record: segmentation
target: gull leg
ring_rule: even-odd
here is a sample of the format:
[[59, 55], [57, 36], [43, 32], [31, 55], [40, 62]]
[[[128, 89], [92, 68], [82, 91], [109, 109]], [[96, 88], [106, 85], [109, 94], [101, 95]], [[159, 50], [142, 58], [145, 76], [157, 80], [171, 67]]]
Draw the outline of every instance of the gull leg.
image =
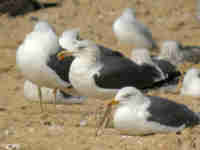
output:
[[41, 112], [43, 112], [42, 99], [42, 94], [41, 87], [38, 87], [38, 91], [40, 103]]
[[54, 105], [56, 109], [56, 99], [57, 89], [56, 87], [53, 91], [54, 97]]

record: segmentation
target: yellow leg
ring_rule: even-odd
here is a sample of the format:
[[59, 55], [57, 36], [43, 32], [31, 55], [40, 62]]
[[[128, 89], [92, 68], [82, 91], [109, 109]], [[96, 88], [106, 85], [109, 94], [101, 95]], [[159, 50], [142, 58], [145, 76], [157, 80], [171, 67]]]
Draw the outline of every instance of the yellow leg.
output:
[[38, 91], [40, 103], [41, 112], [43, 112], [42, 97], [42, 92], [40, 87], [38, 87]]

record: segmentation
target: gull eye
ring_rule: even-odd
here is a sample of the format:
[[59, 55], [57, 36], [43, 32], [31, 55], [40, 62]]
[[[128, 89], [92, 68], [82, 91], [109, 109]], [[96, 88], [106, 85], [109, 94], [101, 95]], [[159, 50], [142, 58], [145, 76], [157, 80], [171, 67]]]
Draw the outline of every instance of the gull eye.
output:
[[81, 50], [87, 47], [83, 46], [79, 46], [78, 49]]
[[125, 94], [124, 97], [127, 98], [131, 97], [133, 95], [129, 94]]

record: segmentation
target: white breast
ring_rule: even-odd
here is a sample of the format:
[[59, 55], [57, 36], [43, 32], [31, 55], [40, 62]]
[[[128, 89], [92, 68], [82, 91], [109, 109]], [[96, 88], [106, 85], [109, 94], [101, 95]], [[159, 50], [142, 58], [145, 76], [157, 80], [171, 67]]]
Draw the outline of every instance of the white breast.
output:
[[140, 106], [134, 105], [125, 105], [117, 108], [116, 112], [114, 114], [114, 127], [118, 129], [119, 129], [122, 134], [135, 135], [142, 135], [154, 133], [167, 132], [175, 132], [183, 129], [184, 127], [184, 125], [177, 128], [176, 128], [165, 126], [155, 122], [149, 121], [146, 119], [152, 114], [148, 114], [150, 113], [146, 111], [149, 106], [149, 102], [144, 104]]
[[116, 94], [117, 90], [104, 89], [97, 87], [93, 78], [93, 75], [97, 73], [97, 74], [101, 67], [101, 64], [91, 65], [91, 62], [87, 59], [76, 58], [73, 62], [70, 68], [69, 78], [71, 83], [76, 90], [82, 95], [88, 97], [90, 97], [100, 99], [108, 99], [112, 97]]
[[26, 44], [24, 48], [24, 45], [20, 47], [17, 51], [17, 56], [16, 58], [17, 64], [21, 72], [25, 78], [31, 81], [39, 86], [45, 86], [51, 88], [56, 88], [68, 86], [65, 82], [62, 81], [52, 69], [48, 67], [46, 63], [48, 59], [48, 55], [40, 49], [29, 50], [28, 47], [30, 45]]
[[188, 80], [190, 81], [184, 82], [183, 81], [183, 86], [181, 90], [181, 94], [184, 95], [196, 96], [200, 96], [200, 79], [195, 77], [195, 78]]

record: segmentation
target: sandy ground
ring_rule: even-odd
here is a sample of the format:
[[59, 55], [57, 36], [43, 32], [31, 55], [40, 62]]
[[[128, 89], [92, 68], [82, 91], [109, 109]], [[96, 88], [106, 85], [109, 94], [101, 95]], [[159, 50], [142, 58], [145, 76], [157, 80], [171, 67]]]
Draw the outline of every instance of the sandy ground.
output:
[[[91, 99], [80, 105], [58, 105], [55, 111], [53, 105], [47, 105], [47, 111], [44, 113], [40, 113], [40, 109], [37, 103], [32, 104], [27, 102], [23, 96], [23, 86], [24, 78], [17, 69], [15, 61], [16, 53], [16, 49], [23, 40], [26, 34], [31, 31], [33, 24], [30, 20], [30, 16], [36, 16], [42, 19], [48, 20], [56, 29], [59, 35], [67, 28], [80, 27], [82, 37], [91, 39], [97, 42], [114, 49], [120, 49], [123, 53], [127, 54], [131, 47], [126, 46], [117, 42], [112, 32], [112, 25], [113, 21], [121, 12], [126, 7], [135, 7], [137, 10], [137, 18], [149, 26], [153, 33], [153, 36], [159, 44], [164, 40], [172, 39], [173, 40], [178, 40], [187, 45], [200, 45], [199, 36], [200, 23], [195, 18], [195, 0], [156, 0], [131, 0], [64, 0], [62, 7], [47, 9], [30, 13], [24, 16], [20, 16], [15, 19], [9, 18], [5, 15], [0, 16], [0, 96], [0, 149], [4, 149], [4, 144], [20, 144], [22, 150], [65, 150], [63, 149], [90, 150], [127, 149], [148, 150], [162, 149], [169, 150], [179, 150], [200, 149], [200, 127], [198, 126], [192, 129], [187, 129], [177, 136], [175, 133], [167, 134], [160, 134], [142, 137], [136, 136], [130, 137], [121, 135], [115, 130], [111, 128], [104, 129], [102, 136], [94, 137], [96, 122], [95, 115], [98, 109], [102, 106], [103, 102]], [[180, 103], [184, 103], [195, 111], [200, 111], [200, 99], [189, 97], [184, 97], [177, 94], [161, 93], [155, 92], [152, 94], [170, 98]], [[87, 121], [86, 126], [79, 126], [82, 121]]]

